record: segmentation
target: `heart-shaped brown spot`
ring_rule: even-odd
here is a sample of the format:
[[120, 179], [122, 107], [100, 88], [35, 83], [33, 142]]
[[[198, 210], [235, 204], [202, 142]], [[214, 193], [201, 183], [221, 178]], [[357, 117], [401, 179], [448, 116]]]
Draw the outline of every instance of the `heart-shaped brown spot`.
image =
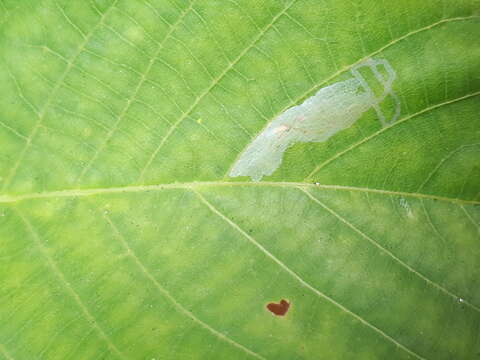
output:
[[290, 303], [283, 299], [278, 303], [270, 303], [266, 305], [267, 309], [275, 315], [278, 316], [284, 316], [287, 312], [290, 306]]

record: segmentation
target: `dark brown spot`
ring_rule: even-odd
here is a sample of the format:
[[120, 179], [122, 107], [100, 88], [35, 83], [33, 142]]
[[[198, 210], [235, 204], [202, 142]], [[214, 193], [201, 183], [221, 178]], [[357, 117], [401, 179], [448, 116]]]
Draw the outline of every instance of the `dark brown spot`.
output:
[[287, 312], [290, 306], [290, 303], [283, 299], [278, 303], [270, 303], [266, 305], [267, 309], [275, 315], [278, 316], [284, 316]]

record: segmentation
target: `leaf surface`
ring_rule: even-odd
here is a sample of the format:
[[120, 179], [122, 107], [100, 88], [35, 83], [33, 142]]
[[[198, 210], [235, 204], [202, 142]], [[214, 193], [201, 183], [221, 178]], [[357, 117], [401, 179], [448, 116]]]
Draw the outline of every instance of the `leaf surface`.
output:
[[[236, 1], [112, 0], [71, 1], [0, 0], [0, 359], [474, 359], [480, 355], [480, 44], [480, 3], [476, 0], [445, 1], [249, 0]], [[370, 59], [386, 59], [396, 74], [392, 87], [399, 100], [400, 114], [396, 121], [383, 125], [373, 107], [362, 113], [355, 122], [323, 141], [290, 144], [275, 172], [257, 181], [228, 174], [254, 139], [286, 110], [302, 103], [323, 88], [352, 78], [352, 70]], [[266, 305], [288, 303], [284, 316], [275, 316]], [[394, 113], [396, 104], [382, 100], [381, 111], [389, 117]]]

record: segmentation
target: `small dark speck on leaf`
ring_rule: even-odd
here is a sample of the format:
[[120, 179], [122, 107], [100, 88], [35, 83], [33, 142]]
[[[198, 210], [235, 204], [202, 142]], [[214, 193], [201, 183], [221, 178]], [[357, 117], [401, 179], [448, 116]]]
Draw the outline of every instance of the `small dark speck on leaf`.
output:
[[279, 302], [281, 303], [276, 303], [272, 302], [268, 304], [267, 304], [266, 308], [275, 315], [278, 316], [285, 316], [290, 307], [290, 303], [283, 299]]

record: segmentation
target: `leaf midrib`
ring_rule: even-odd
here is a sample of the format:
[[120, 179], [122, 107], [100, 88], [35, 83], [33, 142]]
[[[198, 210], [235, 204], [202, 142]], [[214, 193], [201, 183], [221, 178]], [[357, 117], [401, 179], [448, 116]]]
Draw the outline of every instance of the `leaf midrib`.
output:
[[120, 193], [134, 193], [151, 192], [178, 189], [195, 189], [209, 187], [266, 187], [303, 188], [316, 188], [324, 190], [361, 192], [370, 193], [374, 193], [389, 196], [401, 196], [441, 201], [453, 203], [461, 205], [480, 205], [480, 201], [455, 198], [431, 194], [415, 192], [407, 192], [361, 187], [327, 184], [300, 182], [264, 181], [260, 182], [238, 181], [196, 181], [192, 182], [184, 182], [166, 183], [150, 185], [132, 185], [120, 187], [80, 189], [70, 189], [42, 192], [13, 195], [0, 195], [0, 203], [12, 203], [29, 200], [40, 199], [46, 199], [68, 197], [81, 197]]

